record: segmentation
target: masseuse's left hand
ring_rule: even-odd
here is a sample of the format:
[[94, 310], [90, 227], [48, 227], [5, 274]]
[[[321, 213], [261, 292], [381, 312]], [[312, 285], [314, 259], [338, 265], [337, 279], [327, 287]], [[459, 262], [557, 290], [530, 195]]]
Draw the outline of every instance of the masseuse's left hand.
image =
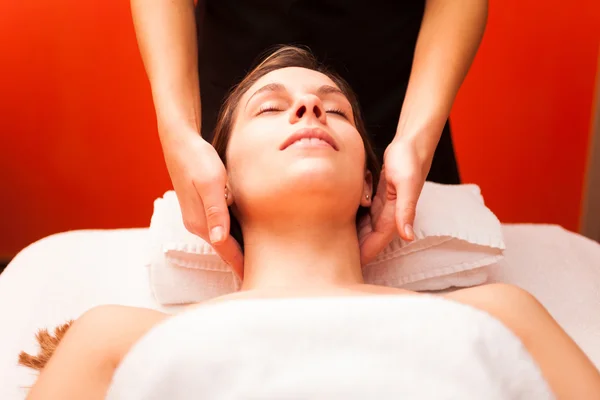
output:
[[415, 141], [410, 139], [396, 138], [388, 147], [384, 155], [384, 165], [380, 176], [380, 180], [369, 213], [359, 223], [358, 228], [361, 256], [361, 263], [365, 265], [374, 259], [391, 241], [397, 232], [403, 240], [410, 241], [414, 239], [413, 225], [417, 203], [431, 164], [432, 153], [420, 151]]
[[431, 161], [458, 90], [472, 62], [482, 37], [486, 22], [488, 0], [455, 1], [451, 0], [427, 0], [415, 51], [411, 74], [401, 112], [395, 139], [388, 147], [384, 156], [384, 170], [381, 175], [381, 183], [373, 200], [370, 213], [365, 219], [359, 222], [359, 236], [361, 247], [361, 261], [363, 265], [373, 260], [390, 242], [397, 231], [404, 240], [414, 240], [414, 234], [412, 229], [417, 202], [431, 165]]

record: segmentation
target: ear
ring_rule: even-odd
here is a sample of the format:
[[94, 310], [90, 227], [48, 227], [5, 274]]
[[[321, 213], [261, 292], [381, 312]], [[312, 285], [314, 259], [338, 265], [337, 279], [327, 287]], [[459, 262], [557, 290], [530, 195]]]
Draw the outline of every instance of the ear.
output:
[[365, 175], [363, 187], [363, 193], [361, 198], [360, 205], [364, 207], [370, 207], [372, 203], [372, 197], [374, 196], [373, 189], [373, 179], [372, 174], [369, 170], [365, 170]]
[[228, 181], [225, 188], [225, 190], [226, 202], [228, 207], [232, 206], [234, 202], [234, 199], [233, 192], [230, 188], [230, 185]]

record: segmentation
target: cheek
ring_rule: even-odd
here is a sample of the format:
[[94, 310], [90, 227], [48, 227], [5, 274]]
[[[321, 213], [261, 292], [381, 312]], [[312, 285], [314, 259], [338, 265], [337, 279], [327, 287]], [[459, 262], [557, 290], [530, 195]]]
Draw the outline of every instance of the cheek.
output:
[[342, 153], [339, 162], [337, 166], [338, 172], [336, 179], [338, 190], [345, 193], [349, 201], [354, 205], [355, 201], [357, 207], [364, 193], [365, 171], [366, 160], [365, 147], [361, 137], [354, 127], [345, 127], [339, 130], [338, 136], [343, 140], [343, 155]]
[[[353, 131], [347, 133], [346, 149], [348, 166], [353, 173], [354, 176], [359, 176], [362, 182], [364, 178], [364, 174], [366, 163], [365, 145], [360, 135], [357, 131], [353, 130]], [[357, 171], [363, 171], [361, 173]]]
[[246, 145], [242, 143], [231, 143], [228, 150], [227, 157], [227, 170], [229, 178], [229, 182], [233, 191], [238, 191], [242, 183], [252, 176], [252, 170], [254, 169], [254, 165], [249, 161], [252, 159], [252, 155], [256, 151], [251, 142]]
[[227, 170], [230, 186], [236, 200], [237, 201], [245, 197], [251, 196], [252, 191], [260, 190], [264, 183], [264, 179], [270, 175], [266, 172], [272, 167], [271, 156], [268, 149], [273, 146], [265, 135], [258, 134], [252, 134], [252, 132], [240, 132], [236, 136], [231, 139], [228, 147], [227, 158]]

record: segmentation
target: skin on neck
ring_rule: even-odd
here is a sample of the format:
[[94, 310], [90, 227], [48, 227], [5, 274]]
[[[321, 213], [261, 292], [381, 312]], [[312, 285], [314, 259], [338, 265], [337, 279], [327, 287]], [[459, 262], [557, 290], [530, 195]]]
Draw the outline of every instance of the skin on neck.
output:
[[335, 220], [320, 213], [311, 217], [305, 214], [292, 216], [282, 215], [276, 218], [269, 218], [269, 222], [248, 221], [242, 224], [244, 239], [244, 278], [242, 290], [262, 290], [293, 289], [305, 291], [316, 290], [328, 287], [346, 287], [364, 283], [361, 268], [358, 238], [354, 219]]

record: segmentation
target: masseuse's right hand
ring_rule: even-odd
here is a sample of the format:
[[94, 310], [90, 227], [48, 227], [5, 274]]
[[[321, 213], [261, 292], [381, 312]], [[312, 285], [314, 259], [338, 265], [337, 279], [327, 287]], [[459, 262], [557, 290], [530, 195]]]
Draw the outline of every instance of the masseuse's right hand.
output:
[[166, 164], [181, 208], [184, 224], [187, 230], [209, 242], [224, 261], [228, 263], [239, 277], [243, 277], [243, 258], [240, 247], [233, 237], [229, 233], [230, 221], [225, 192], [227, 177], [226, 169], [215, 149], [191, 128], [183, 128], [184, 132], [171, 133], [167, 135], [162, 135], [162, 141]]

